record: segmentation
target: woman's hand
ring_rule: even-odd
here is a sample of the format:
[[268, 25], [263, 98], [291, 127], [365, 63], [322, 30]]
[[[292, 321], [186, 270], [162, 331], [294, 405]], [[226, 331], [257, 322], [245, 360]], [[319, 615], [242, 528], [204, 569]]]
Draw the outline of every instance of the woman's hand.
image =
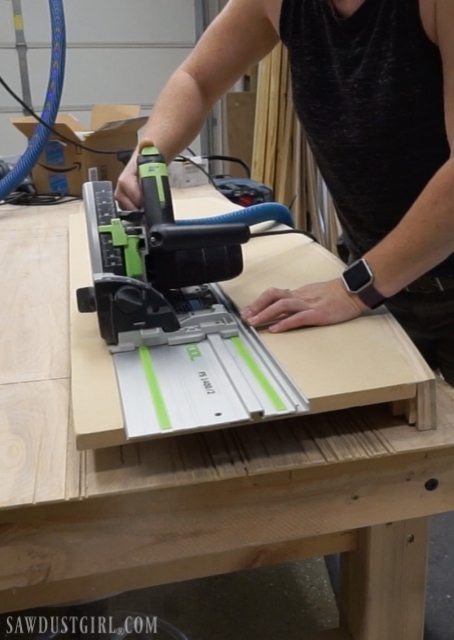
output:
[[263, 293], [249, 306], [242, 311], [242, 318], [250, 325], [256, 327], [267, 324], [273, 323], [268, 330], [272, 332], [281, 332], [306, 326], [337, 324], [360, 316], [368, 307], [360, 300], [358, 296], [347, 292], [340, 278], [328, 281], [306, 285], [295, 290], [272, 288], [268, 289]]
[[126, 166], [119, 177], [115, 191], [115, 197], [120, 206], [123, 210], [134, 210], [139, 209], [142, 205], [142, 195], [137, 175], [137, 152], [134, 152]]

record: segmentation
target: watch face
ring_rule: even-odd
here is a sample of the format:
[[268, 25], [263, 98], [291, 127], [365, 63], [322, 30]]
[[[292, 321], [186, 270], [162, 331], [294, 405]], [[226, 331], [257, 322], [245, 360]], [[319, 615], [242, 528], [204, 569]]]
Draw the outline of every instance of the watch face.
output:
[[357, 292], [372, 283], [373, 279], [373, 275], [367, 264], [364, 260], [359, 260], [354, 263], [343, 273], [343, 277], [348, 289], [352, 292]]

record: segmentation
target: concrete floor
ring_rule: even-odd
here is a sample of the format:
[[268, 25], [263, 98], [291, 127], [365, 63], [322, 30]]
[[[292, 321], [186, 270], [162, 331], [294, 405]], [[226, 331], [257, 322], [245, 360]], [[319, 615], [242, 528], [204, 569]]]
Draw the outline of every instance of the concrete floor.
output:
[[[316, 558], [301, 562], [151, 588], [117, 595], [102, 601], [66, 609], [55, 608], [22, 613], [54, 615], [97, 615], [121, 617], [121, 612], [138, 613], [159, 617], [184, 633], [181, 638], [170, 630], [162, 628], [155, 634], [127, 636], [121, 633], [102, 636], [83, 635], [84, 640], [118, 640], [129, 637], [139, 640], [183, 640], [184, 636], [189, 640], [303, 640], [312, 632], [337, 626], [338, 618], [334, 592], [337, 588], [337, 559], [331, 556], [326, 565], [323, 559]], [[452, 543], [454, 539], [454, 512], [432, 518], [430, 538], [428, 587], [425, 640], [454, 640], [454, 553]], [[0, 639], [7, 640], [19, 637], [6, 633], [6, 616], [0, 616]], [[49, 640], [55, 636], [22, 635], [19, 640]]]
[[[318, 557], [302, 562], [270, 567], [145, 589], [113, 596], [103, 601], [70, 608], [39, 609], [21, 615], [38, 615], [111, 616], [121, 619], [121, 615], [140, 613], [150, 617], [155, 616], [181, 630], [188, 640], [235, 640], [270, 639], [303, 640], [307, 633], [337, 626], [338, 622], [337, 608], [329, 577], [324, 560]], [[158, 633], [130, 637], [139, 640], [147, 638], [159, 640], [180, 640], [177, 636], [158, 628]], [[0, 638], [10, 640], [13, 636], [5, 634], [4, 616], [0, 616]], [[40, 636], [22, 636], [20, 640], [49, 640]], [[101, 640], [116, 640], [126, 636], [103, 635]]]
[[[337, 610], [326, 567], [322, 559], [317, 558], [302, 562], [198, 580], [135, 592], [134, 596], [123, 594], [111, 599], [109, 605], [110, 611], [120, 608], [124, 610], [132, 608], [155, 615], [171, 622], [186, 634], [189, 640], [232, 640], [271, 639], [302, 640], [306, 632], [335, 627], [337, 623]], [[168, 636], [162, 633], [162, 640], [168, 640]]]
[[426, 629], [424, 640], [454, 640], [454, 511], [432, 518], [430, 532], [428, 582], [426, 612]]

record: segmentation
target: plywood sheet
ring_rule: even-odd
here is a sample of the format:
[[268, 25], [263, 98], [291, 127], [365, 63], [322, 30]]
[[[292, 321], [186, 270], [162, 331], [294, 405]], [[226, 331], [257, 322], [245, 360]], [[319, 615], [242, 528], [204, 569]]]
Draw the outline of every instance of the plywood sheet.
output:
[[[67, 456], [69, 381], [64, 379], [16, 384], [0, 384], [0, 505], [4, 506], [41, 503], [65, 499], [68, 490], [71, 498], [75, 492], [66, 483], [72, 484], [72, 479], [67, 478]], [[71, 451], [73, 468], [75, 469], [79, 456], [76, 452]]]
[[55, 269], [55, 264], [65, 264], [67, 252], [67, 232], [64, 216], [59, 226], [43, 227], [31, 220], [28, 226], [10, 225], [6, 219], [0, 237], [0, 271], [2, 275], [2, 302], [0, 306], [0, 324], [2, 328], [0, 335], [0, 383], [24, 382], [69, 376], [69, 356], [67, 348], [69, 319], [65, 301], [68, 286], [66, 270]]
[[[350, 322], [330, 327], [307, 328], [278, 335], [262, 331], [263, 340], [295, 382], [309, 398], [314, 412], [329, 411], [342, 408], [410, 398], [416, 395], [417, 385], [433, 378], [432, 373], [403, 331], [390, 315], [380, 310]], [[124, 442], [121, 411], [112, 360], [100, 337], [95, 315], [80, 315], [76, 310], [74, 292], [77, 287], [90, 284], [90, 273], [83, 215], [72, 215], [70, 222], [70, 268], [72, 389], [74, 424], [78, 448], [106, 447]], [[241, 307], [253, 300], [267, 286], [297, 287], [305, 283], [335, 277], [343, 268], [336, 258], [306, 237], [299, 235], [284, 235], [273, 238], [253, 239], [244, 249], [246, 270], [240, 277], [223, 285], [230, 296]], [[174, 200], [177, 217], [199, 217], [238, 209], [209, 187], [177, 191]]]

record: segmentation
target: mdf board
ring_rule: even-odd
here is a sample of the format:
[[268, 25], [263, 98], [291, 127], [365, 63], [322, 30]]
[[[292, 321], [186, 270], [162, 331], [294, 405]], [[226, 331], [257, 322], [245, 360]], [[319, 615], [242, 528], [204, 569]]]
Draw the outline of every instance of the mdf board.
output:
[[[308, 398], [314, 413], [384, 402], [408, 401], [417, 407], [413, 414], [420, 428], [435, 427], [435, 386], [433, 374], [407, 336], [390, 314], [382, 309], [346, 323], [333, 326], [305, 328], [282, 334], [272, 334], [265, 330], [259, 332], [263, 341], [287, 373]], [[70, 217], [70, 307], [73, 417], [78, 448], [99, 448], [125, 442], [123, 423], [112, 358], [100, 337], [95, 315], [77, 313], [74, 290], [91, 284], [84, 216], [80, 212]], [[344, 267], [338, 259], [305, 236], [289, 235], [254, 239], [244, 246], [245, 270], [241, 276], [223, 284], [223, 288], [240, 308], [252, 301], [268, 286], [295, 288], [305, 283], [329, 279], [337, 276]], [[208, 186], [174, 192], [174, 203], [177, 217], [193, 218], [230, 211], [238, 208]]]

